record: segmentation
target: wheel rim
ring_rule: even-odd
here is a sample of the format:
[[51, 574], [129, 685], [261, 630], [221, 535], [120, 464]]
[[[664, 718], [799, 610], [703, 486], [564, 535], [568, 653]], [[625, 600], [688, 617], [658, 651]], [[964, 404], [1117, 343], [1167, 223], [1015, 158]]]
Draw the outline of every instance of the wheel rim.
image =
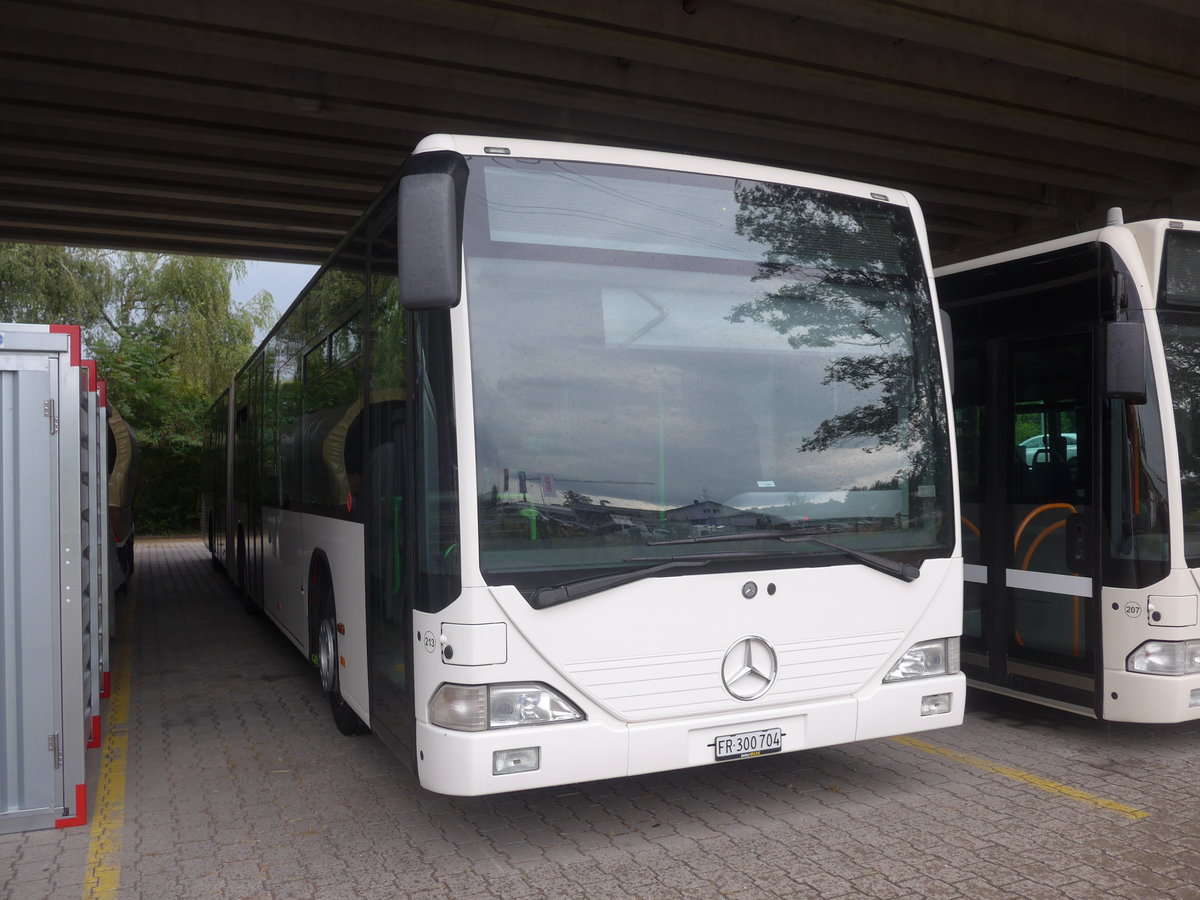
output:
[[332, 693], [336, 686], [337, 666], [337, 659], [336, 636], [332, 620], [326, 619], [321, 622], [319, 629], [319, 664], [322, 689], [327, 693]]

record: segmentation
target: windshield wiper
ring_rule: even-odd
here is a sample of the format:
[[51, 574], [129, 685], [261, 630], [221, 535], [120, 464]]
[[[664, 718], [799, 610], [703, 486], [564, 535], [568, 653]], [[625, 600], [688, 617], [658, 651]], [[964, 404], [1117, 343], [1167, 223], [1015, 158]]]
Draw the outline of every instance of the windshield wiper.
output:
[[[606, 575], [592, 576], [556, 585], [535, 589], [527, 598], [533, 608], [542, 609], [638, 581], [671, 569], [704, 566], [709, 563], [735, 559], [769, 559], [777, 557], [777, 552], [763, 551], [731, 552], [665, 557], [640, 557], [627, 560], [633, 563], [660, 561], [659, 564]], [[803, 530], [786, 531], [762, 531], [648, 542], [646, 546], [669, 546], [767, 539], [775, 539], [788, 543], [815, 543], [844, 554], [876, 570], [908, 582], [920, 577], [920, 568], [815, 537]]]
[[909, 564], [895, 561], [875, 554], [845, 546], [813, 535], [803, 528], [780, 531], [759, 531], [676, 539], [649, 543], [648, 546], [667, 546], [772, 539], [788, 543], [814, 543], [844, 554], [876, 570], [908, 582], [916, 580], [920, 575], [920, 569]]
[[529, 595], [528, 601], [533, 608], [542, 609], [650, 577], [660, 572], [676, 568], [705, 566], [711, 560], [707, 558], [675, 558], [657, 565], [606, 575], [592, 576], [557, 585], [538, 588]]

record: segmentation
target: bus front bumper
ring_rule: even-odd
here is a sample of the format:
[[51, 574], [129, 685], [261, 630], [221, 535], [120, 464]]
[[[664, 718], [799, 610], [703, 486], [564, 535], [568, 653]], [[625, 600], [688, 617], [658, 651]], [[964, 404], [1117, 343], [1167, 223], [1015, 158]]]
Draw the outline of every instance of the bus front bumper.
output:
[[[782, 707], [756, 707], [737, 714], [681, 718], [649, 723], [624, 723], [598, 713], [582, 722], [459, 732], [417, 721], [417, 765], [421, 786], [436, 793], [464, 796], [491, 794], [716, 764], [720, 737], [747, 736], [750, 747], [761, 737], [767, 748], [723, 761], [732, 765], [750, 758], [959, 725], [963, 718], [966, 682], [962, 673], [876, 686], [866, 694]], [[922, 715], [922, 705], [932, 696], [936, 706], [945, 703], [949, 710]]]
[[1180, 675], [1154, 675], [1107, 668], [1104, 672], [1104, 690], [1102, 715], [1105, 720], [1117, 722], [1163, 724], [1200, 720], [1200, 674]]

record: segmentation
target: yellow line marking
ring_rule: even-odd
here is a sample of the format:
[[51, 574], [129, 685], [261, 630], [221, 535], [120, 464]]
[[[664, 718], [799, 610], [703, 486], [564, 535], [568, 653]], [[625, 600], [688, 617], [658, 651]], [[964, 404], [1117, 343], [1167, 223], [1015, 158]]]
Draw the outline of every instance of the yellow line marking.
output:
[[120, 884], [120, 856], [123, 835], [130, 697], [133, 614], [133, 590], [124, 597], [119, 636], [114, 642], [111, 676], [112, 682], [108, 710], [107, 731], [105, 735], [86, 866], [90, 881], [84, 885], [82, 900], [112, 900], [117, 897]]
[[969, 755], [922, 740], [908, 736], [891, 737], [895, 742], [935, 755], [943, 756], [968, 766], [1003, 776], [1048, 792], [1060, 795], [1094, 807], [1107, 810], [1135, 820], [1149, 818], [1149, 812], [1106, 799], [1034, 774]]

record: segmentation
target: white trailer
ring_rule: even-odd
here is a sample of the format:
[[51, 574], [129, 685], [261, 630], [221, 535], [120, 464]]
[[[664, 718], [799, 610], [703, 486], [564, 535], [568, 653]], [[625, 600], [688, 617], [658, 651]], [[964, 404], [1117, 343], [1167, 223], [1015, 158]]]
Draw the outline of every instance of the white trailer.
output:
[[75, 326], [0, 324], [0, 736], [0, 833], [86, 824], [85, 748], [99, 745], [103, 660], [107, 658], [104, 621], [108, 613], [104, 571], [106, 484], [104, 434], [99, 429], [101, 396], [93, 365], [82, 360], [80, 330]]

